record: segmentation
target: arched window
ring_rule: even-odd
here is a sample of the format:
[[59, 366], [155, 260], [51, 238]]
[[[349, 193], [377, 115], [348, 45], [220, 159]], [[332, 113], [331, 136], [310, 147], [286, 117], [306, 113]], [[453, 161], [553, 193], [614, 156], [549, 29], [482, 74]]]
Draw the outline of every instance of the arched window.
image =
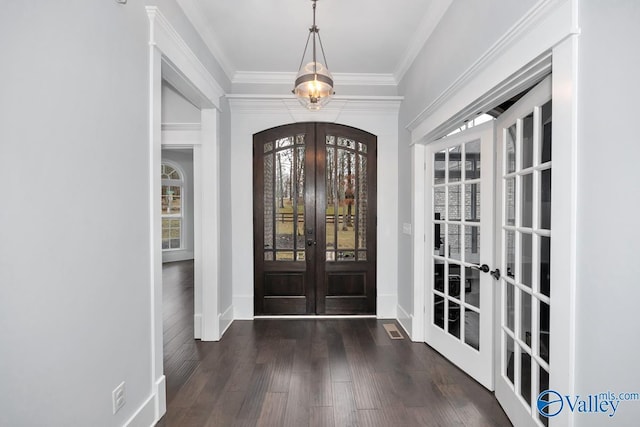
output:
[[162, 209], [162, 250], [174, 250], [182, 248], [183, 201], [183, 176], [178, 167], [164, 162], [161, 165], [161, 182], [162, 188], [161, 195], [162, 199], [161, 203]]

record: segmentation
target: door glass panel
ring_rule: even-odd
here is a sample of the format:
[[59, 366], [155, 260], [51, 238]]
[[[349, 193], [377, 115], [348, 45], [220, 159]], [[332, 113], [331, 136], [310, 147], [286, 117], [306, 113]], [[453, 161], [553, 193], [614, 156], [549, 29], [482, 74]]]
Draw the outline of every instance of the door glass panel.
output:
[[[549, 375], [547, 371], [543, 368], [539, 366], [539, 386], [537, 391], [538, 395], [544, 391], [549, 390]], [[538, 413], [538, 417], [544, 426], [548, 426], [549, 422], [549, 418]], [[541, 397], [543, 401], [548, 401], [549, 397], [546, 393], [545, 395]], [[547, 406], [542, 411], [546, 414], [550, 413], [548, 411], [549, 407]]]
[[514, 382], [514, 341], [510, 336], [505, 333], [505, 345], [504, 350], [505, 354], [504, 355], [506, 363], [505, 364], [505, 372], [504, 373], [512, 385]]
[[514, 279], [516, 270], [515, 265], [515, 232], [510, 230], [505, 232], [505, 236], [506, 264], [507, 268], [506, 273], [507, 277]]
[[520, 271], [521, 273], [520, 282], [526, 286], [531, 287], [532, 283], [532, 235], [527, 233], [521, 233], [521, 267]]
[[448, 187], [449, 193], [449, 206], [448, 204], [449, 212], [448, 211], [449, 216], [448, 219], [451, 221], [460, 221], [461, 217], [461, 185], [453, 185]]
[[533, 131], [534, 127], [533, 122], [533, 112], [524, 118], [522, 124], [523, 129], [522, 144], [522, 164], [521, 168], [524, 169], [531, 167], [533, 164], [534, 143], [533, 138]]
[[440, 292], [444, 293], [444, 265], [445, 265], [442, 261], [438, 260], [434, 260], [434, 289]]
[[516, 168], [516, 125], [514, 124], [506, 130], [505, 140], [506, 162], [506, 172], [509, 173], [515, 172]]
[[506, 326], [509, 330], [514, 331], [514, 323], [515, 304], [514, 285], [509, 283], [505, 283], [506, 291], [505, 289], [506, 295], [506, 304], [505, 308]]
[[542, 106], [541, 113], [542, 136], [541, 147], [541, 162], [544, 163], [551, 161], [552, 154], [551, 150], [552, 144], [552, 100]]
[[539, 274], [540, 282], [539, 291], [544, 295], [548, 297], [550, 296], [550, 238], [543, 235], [540, 239], [540, 254], [539, 263], [540, 267]]
[[465, 308], [465, 342], [469, 345], [477, 350], [481, 349], [480, 348], [479, 335], [479, 313]]
[[326, 142], [326, 197], [327, 205], [325, 211], [326, 247], [327, 261], [346, 261], [367, 260], [368, 185], [366, 145], [348, 138], [328, 136]]
[[515, 177], [512, 177], [505, 180], [505, 212], [505, 221], [506, 225], [515, 225], [516, 205], [516, 192]]
[[460, 284], [461, 280], [460, 271], [460, 265], [456, 264], [449, 264], [448, 287], [448, 292], [449, 296], [454, 297], [460, 299]]
[[539, 348], [538, 353], [545, 362], [549, 363], [549, 336], [550, 314], [549, 305], [544, 302], [540, 301], [539, 304], [540, 307], [539, 312]]
[[480, 264], [480, 227], [476, 226], [465, 226], [465, 261], [475, 264]]
[[434, 324], [444, 330], [444, 299], [441, 295], [434, 294], [434, 305], [433, 309], [434, 317]]
[[468, 180], [480, 178], [480, 165], [481, 167], [480, 158], [481, 144], [479, 140], [477, 140], [465, 144], [465, 179]]
[[445, 207], [446, 187], [442, 186], [443, 187], [434, 187], [434, 197], [433, 206], [435, 214], [435, 219], [445, 219]]
[[435, 154], [434, 159], [434, 184], [441, 184], [445, 182], [446, 155], [446, 151], [443, 150]]
[[458, 146], [449, 149], [449, 172], [448, 182], [456, 182], [461, 180], [462, 163], [461, 160], [461, 148]]
[[[367, 243], [366, 239], [367, 235], [367, 214], [368, 210], [367, 205], [368, 201], [367, 172], [367, 159], [366, 155], [358, 154], [358, 165], [356, 201], [357, 211], [357, 231], [358, 249], [367, 249]], [[360, 251], [359, 253], [358, 259], [366, 260], [366, 251]], [[365, 153], [366, 151], [366, 146], [359, 143], [359, 146], [365, 147]], [[359, 257], [361, 253], [365, 257], [363, 258]]]
[[[274, 167], [273, 154], [264, 155], [263, 163], [264, 171], [263, 175], [264, 191], [263, 199], [264, 207], [264, 247], [265, 251], [274, 249], [273, 239], [274, 225], [274, 200], [275, 198], [273, 181], [274, 177]], [[273, 260], [273, 255], [270, 251], [271, 257]]]
[[[304, 209], [305, 205], [304, 201], [305, 189], [305, 146], [298, 146], [296, 149], [296, 157], [294, 163], [293, 183], [292, 184], [294, 193], [292, 210], [295, 217], [296, 228], [295, 232], [296, 236], [296, 249], [298, 250], [296, 260], [304, 261], [305, 235], [305, 214]], [[296, 141], [304, 140], [303, 135], [298, 135]]]
[[521, 227], [532, 227], [532, 215], [533, 211], [532, 207], [533, 199], [533, 174], [526, 174], [521, 177], [522, 188], [521, 197]]
[[447, 299], [448, 305], [448, 333], [460, 339], [460, 305], [453, 301]]
[[551, 229], [551, 169], [546, 169], [541, 172], [541, 176], [540, 207], [540, 220], [541, 222], [540, 227], [543, 229]]
[[529, 406], [531, 402], [531, 356], [523, 350], [521, 350], [521, 354], [520, 381], [521, 389], [520, 393], [523, 398]]
[[[355, 249], [354, 213], [355, 183], [355, 157], [354, 153], [341, 149], [337, 149], [338, 164], [337, 173], [339, 206], [338, 207], [339, 218], [338, 227], [338, 249]], [[337, 142], [347, 144], [350, 140], [339, 138]]]
[[480, 271], [466, 266], [465, 271], [465, 302], [477, 308], [480, 308], [479, 288], [480, 284]]
[[520, 291], [520, 311], [522, 314], [520, 324], [520, 332], [519, 336], [521, 340], [525, 342], [529, 346], [531, 346], [531, 307], [531, 295], [523, 291]]
[[293, 139], [292, 135], [287, 137], [276, 140], [276, 148], [280, 148], [287, 147], [293, 145]]
[[[291, 192], [293, 149], [286, 149], [276, 152], [276, 168], [275, 172], [276, 178], [276, 250], [290, 249], [294, 249], [294, 236], [293, 219], [292, 198]], [[286, 252], [275, 256], [277, 260], [293, 260], [293, 253]], [[292, 144], [292, 139], [287, 138], [276, 141], [278, 146]]]
[[460, 226], [458, 225], [449, 224], [447, 227], [449, 232], [448, 233], [448, 244], [447, 244], [449, 252], [448, 257], [455, 260], [461, 260], [460, 249]]
[[480, 194], [480, 184], [466, 184], [465, 187], [464, 204], [465, 216], [465, 220], [471, 222], [480, 222], [480, 206], [481, 201]]
[[331, 254], [332, 259], [328, 257], [327, 260], [335, 260], [334, 253], [328, 251], [336, 249], [335, 241], [336, 235], [337, 212], [336, 205], [338, 204], [337, 197], [337, 186], [335, 169], [336, 163], [335, 148], [329, 145], [335, 142], [334, 137], [327, 137], [326, 158], [326, 199], [325, 218], [326, 244], [327, 254]]

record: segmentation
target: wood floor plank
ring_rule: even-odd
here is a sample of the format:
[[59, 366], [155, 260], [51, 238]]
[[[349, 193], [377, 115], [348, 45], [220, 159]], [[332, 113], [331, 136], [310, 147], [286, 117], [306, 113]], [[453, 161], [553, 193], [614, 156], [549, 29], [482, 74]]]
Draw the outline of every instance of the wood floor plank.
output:
[[333, 406], [333, 390], [331, 386], [331, 372], [329, 369], [329, 362], [325, 359], [313, 359], [311, 366], [311, 385], [309, 395], [309, 404], [312, 406]]
[[291, 376], [284, 419], [283, 426], [288, 427], [303, 427], [309, 425], [310, 413], [310, 387], [311, 383], [310, 378], [310, 372], [294, 372]]
[[203, 427], [212, 427], [229, 426], [233, 425], [237, 417], [245, 397], [245, 393], [242, 391], [229, 391], [227, 390], [217, 402]]
[[282, 426], [284, 418], [287, 400], [287, 393], [267, 392], [263, 403], [261, 412], [256, 427], [269, 427]]
[[309, 427], [333, 427], [335, 426], [333, 410], [333, 407], [327, 406], [322, 407], [310, 407]]
[[357, 426], [357, 409], [353, 393], [353, 387], [351, 382], [333, 382], [333, 402], [334, 422], [336, 426]]

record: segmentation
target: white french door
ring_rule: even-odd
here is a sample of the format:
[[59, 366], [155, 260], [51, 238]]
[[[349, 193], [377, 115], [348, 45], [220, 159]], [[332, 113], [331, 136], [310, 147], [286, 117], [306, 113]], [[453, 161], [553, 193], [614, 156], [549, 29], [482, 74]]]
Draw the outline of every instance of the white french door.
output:
[[496, 264], [501, 272], [496, 300], [498, 310], [495, 333], [496, 350], [495, 365], [495, 394], [513, 424], [519, 426], [533, 426], [548, 425], [548, 419], [537, 411], [537, 396], [549, 387], [550, 351], [549, 345], [550, 329], [550, 253], [552, 233], [551, 228], [551, 77], [549, 76], [530, 91], [496, 120], [497, 175], [496, 180]]
[[431, 181], [432, 194], [426, 205], [431, 219], [427, 223], [433, 232], [427, 260], [430, 264], [426, 301], [428, 305], [425, 329], [426, 342], [487, 388], [493, 391], [493, 280], [490, 274], [482, 274], [482, 264], [487, 273], [494, 257], [493, 250], [493, 190], [494, 178], [493, 123], [486, 123], [446, 138], [427, 147], [427, 180]]

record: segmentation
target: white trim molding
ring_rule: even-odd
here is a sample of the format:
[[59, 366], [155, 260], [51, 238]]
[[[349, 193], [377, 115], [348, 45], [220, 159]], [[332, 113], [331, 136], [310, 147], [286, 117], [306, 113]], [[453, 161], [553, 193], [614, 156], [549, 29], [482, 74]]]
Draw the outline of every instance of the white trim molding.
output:
[[317, 121], [324, 122], [339, 122], [342, 114], [347, 113], [361, 113], [365, 114], [384, 113], [397, 113], [404, 98], [400, 96], [347, 96], [335, 97], [324, 107], [318, 111], [311, 111], [301, 106], [297, 99], [292, 95], [233, 94], [228, 94], [227, 97], [233, 114], [239, 112], [261, 114], [288, 112], [291, 122]]
[[168, 58], [170, 62], [165, 64], [174, 68], [178, 73], [182, 73], [186, 79], [180, 79], [184, 82], [185, 80], [198, 89], [207, 100], [213, 103], [216, 108], [220, 110], [220, 103], [219, 98], [224, 96], [224, 90], [198, 58], [188, 45], [159, 10], [156, 6], [146, 6], [146, 8], [150, 23], [150, 39], [149, 44], [157, 46], [161, 50], [164, 57]]
[[[233, 75], [232, 84], [239, 84], [281, 85], [292, 85], [296, 77], [296, 72], [265, 72], [243, 71], [238, 71]], [[391, 86], [396, 87], [398, 83], [393, 74], [373, 73], [334, 73], [333, 76], [336, 86]]]

